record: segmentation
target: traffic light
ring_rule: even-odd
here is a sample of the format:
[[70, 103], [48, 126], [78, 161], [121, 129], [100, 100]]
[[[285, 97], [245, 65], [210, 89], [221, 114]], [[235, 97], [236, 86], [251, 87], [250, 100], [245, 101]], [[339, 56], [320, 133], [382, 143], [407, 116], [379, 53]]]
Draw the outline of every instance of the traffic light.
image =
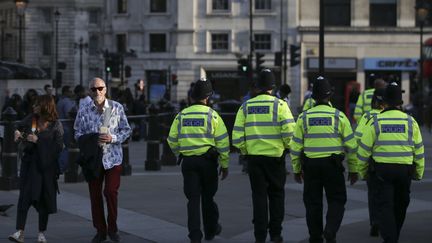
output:
[[126, 70], [124, 70], [125, 72], [125, 77], [129, 78], [130, 76], [131, 78], [131, 70], [132, 70], [130, 66], [128, 65], [126, 65], [124, 69]]
[[249, 70], [249, 64], [248, 59], [244, 58], [241, 58], [237, 60], [238, 64], [238, 69], [239, 73], [243, 74], [247, 74], [247, 73]]
[[105, 62], [105, 70], [107, 73], [111, 73], [112, 72], [113, 62], [111, 58], [112, 57], [106, 57]]
[[263, 68], [262, 64], [266, 61], [264, 59], [263, 61], [264, 54], [260, 53], [256, 53], [256, 71], [259, 72], [263, 69]]
[[274, 62], [274, 66], [280, 66], [278, 67], [282, 66], [282, 52], [276, 52], [275, 55]]
[[172, 74], [171, 77], [172, 86], [173, 85], [178, 85], [178, 79], [176, 74]]
[[301, 47], [296, 45], [290, 45], [290, 66], [292, 67], [297, 65], [300, 64], [301, 60]]

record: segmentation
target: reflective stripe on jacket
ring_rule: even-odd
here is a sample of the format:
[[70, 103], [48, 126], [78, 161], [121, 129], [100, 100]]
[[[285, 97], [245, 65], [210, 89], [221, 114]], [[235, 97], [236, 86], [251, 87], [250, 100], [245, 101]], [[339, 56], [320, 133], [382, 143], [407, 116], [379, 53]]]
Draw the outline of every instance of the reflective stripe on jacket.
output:
[[281, 157], [285, 149], [288, 149], [289, 143], [293, 133], [295, 122], [290, 110], [286, 102], [270, 95], [262, 94], [243, 103], [237, 113], [232, 136], [232, 141], [234, 146], [240, 149], [241, 153], [245, 155], [261, 155], [271, 157]]
[[290, 154], [294, 173], [298, 173], [301, 172], [301, 154], [303, 151], [308, 158], [322, 158], [331, 156], [333, 154], [337, 154], [348, 153], [348, 168], [350, 172], [357, 172], [355, 156], [357, 145], [350, 123], [346, 116], [338, 110], [327, 105], [320, 104], [301, 114], [298, 118], [293, 137], [290, 143]]
[[359, 96], [356, 105], [353, 118], [358, 122], [363, 114], [366, 112], [371, 110], [372, 109], [371, 105], [373, 94], [375, 90], [376, 89], [367, 89], [360, 95]]
[[372, 156], [376, 163], [384, 163], [409, 165], [414, 163], [416, 168], [414, 176], [418, 179], [423, 178], [424, 168], [424, 147], [419, 127], [416, 121], [410, 116], [399, 110], [387, 110], [375, 116], [366, 125], [360, 142], [357, 155], [359, 160], [359, 165], [360, 175], [363, 176], [366, 174], [368, 166], [368, 159]]
[[228, 168], [229, 156], [229, 140], [227, 130], [223, 121], [216, 111], [207, 106], [198, 104], [186, 108], [179, 113], [175, 118], [171, 126], [168, 138], [167, 139], [169, 146], [176, 155], [181, 154], [186, 156], [201, 155], [207, 152], [211, 147], [215, 147], [219, 153], [219, 164], [224, 168]]

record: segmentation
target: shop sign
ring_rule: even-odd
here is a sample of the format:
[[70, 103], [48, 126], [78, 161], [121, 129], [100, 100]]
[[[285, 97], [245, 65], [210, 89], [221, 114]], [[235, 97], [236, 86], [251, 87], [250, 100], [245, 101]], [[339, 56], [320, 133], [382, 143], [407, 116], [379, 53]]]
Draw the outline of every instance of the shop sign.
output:
[[236, 71], [207, 71], [206, 70], [207, 76], [210, 80], [227, 79], [238, 79], [239, 77], [238, 72]]
[[[325, 58], [324, 61], [324, 68], [327, 69], [340, 69], [338, 70], [347, 69], [351, 70], [353, 69], [357, 69], [357, 59], [355, 58]], [[318, 69], [319, 67], [319, 62], [318, 58], [314, 57], [307, 59], [307, 68], [310, 69]]]
[[364, 70], [387, 70], [408, 71], [416, 71], [418, 66], [418, 59], [416, 58], [365, 58], [364, 61]]

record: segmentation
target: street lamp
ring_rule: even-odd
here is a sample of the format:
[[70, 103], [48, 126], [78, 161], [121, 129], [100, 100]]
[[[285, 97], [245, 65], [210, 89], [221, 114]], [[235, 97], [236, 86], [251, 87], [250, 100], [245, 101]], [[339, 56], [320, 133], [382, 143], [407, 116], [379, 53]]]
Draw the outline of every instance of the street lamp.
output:
[[57, 96], [57, 88], [59, 87], [59, 83], [60, 75], [57, 74], [58, 70], [58, 44], [59, 40], [58, 25], [60, 18], [60, 13], [57, 8], [55, 12], [54, 11], [55, 29], [55, 58], [54, 63], [55, 85], [55, 92]]
[[423, 32], [424, 24], [429, 13], [429, 7], [425, 1], [418, 1], [418, 2], [415, 8], [416, 8], [417, 19], [419, 24], [420, 30], [420, 53], [419, 66], [420, 64], [419, 71], [419, 76], [418, 81], [419, 79], [420, 97], [420, 108], [422, 111], [424, 102], [424, 98], [423, 73], [423, 65], [424, 61], [423, 48]]
[[19, 21], [19, 44], [18, 62], [21, 63], [23, 62], [22, 51], [22, 38], [23, 26], [23, 22], [26, 6], [27, 8], [28, 0], [15, 0], [16, 8]]
[[74, 47], [79, 50], [80, 60], [80, 84], [82, 87], [83, 81], [83, 51], [85, 51], [88, 47], [88, 43], [84, 43], [83, 38], [82, 36], [79, 41], [79, 43], [74, 43]]

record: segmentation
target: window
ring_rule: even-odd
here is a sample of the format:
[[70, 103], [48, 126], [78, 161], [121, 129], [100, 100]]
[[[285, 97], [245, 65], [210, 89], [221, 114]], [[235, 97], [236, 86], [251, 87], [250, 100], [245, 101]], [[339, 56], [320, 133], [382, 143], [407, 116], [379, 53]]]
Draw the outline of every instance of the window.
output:
[[255, 9], [258, 10], [271, 10], [271, 0], [255, 0]]
[[324, 13], [325, 17], [324, 18], [325, 26], [350, 26], [351, 18], [351, 8], [350, 4], [351, 0], [325, 0], [327, 1], [323, 1], [324, 7]]
[[52, 35], [49, 33], [42, 33], [41, 36], [42, 55], [47, 56], [53, 55], [52, 54]]
[[212, 10], [216, 10], [223, 11], [229, 10], [229, 0], [212, 0]]
[[117, 48], [117, 52], [121, 53], [125, 53], [127, 49], [126, 35], [124, 34], [117, 34], [116, 39]]
[[255, 49], [258, 50], [271, 50], [271, 34], [255, 34], [254, 37], [254, 41]]
[[[427, 17], [425, 19], [423, 24], [425, 25], [423, 26], [432, 26], [432, 11], [430, 10], [429, 9]], [[414, 6], [418, 6], [419, 4], [423, 4], [428, 2], [425, 0], [416, 0], [416, 5]], [[418, 18], [417, 11], [418, 10], [414, 10], [417, 12], [415, 12], [416, 16], [416, 25], [417, 27], [420, 26], [420, 22]]]
[[52, 9], [50, 8], [41, 8], [42, 18], [44, 23], [52, 23]]
[[89, 10], [89, 23], [92, 24], [98, 24], [99, 22], [99, 11], [96, 9], [93, 9]]
[[156, 34], [150, 34], [149, 38], [150, 40], [150, 52], [165, 52], [167, 51], [166, 44], [166, 34], [160, 33]]
[[212, 34], [211, 37], [211, 44], [212, 50], [228, 50], [228, 34], [224, 33], [221, 33], [217, 34]]
[[117, 0], [118, 5], [117, 8], [118, 9], [117, 13], [127, 13], [127, 0]]
[[396, 26], [397, 20], [397, 5], [396, 0], [370, 0], [370, 26]]
[[89, 55], [93, 56], [98, 54], [99, 42], [99, 37], [95, 35], [92, 35], [91, 37], [90, 35], [88, 48], [89, 50]]
[[150, 3], [150, 12], [153, 13], [163, 13], [167, 12], [167, 4], [166, 0], [151, 0]]

